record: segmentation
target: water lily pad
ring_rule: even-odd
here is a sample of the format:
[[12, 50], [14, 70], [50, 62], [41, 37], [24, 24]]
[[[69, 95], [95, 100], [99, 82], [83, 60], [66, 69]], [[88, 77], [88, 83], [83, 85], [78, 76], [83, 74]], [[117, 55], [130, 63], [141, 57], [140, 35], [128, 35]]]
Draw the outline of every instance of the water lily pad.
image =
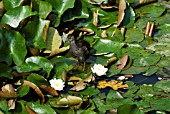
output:
[[23, 35], [24, 33], [26, 40], [27, 46], [32, 47], [39, 49], [42, 49], [46, 47], [45, 42], [47, 32], [49, 24], [50, 24], [50, 21], [41, 19], [37, 19], [33, 21], [30, 21], [21, 31]]
[[154, 85], [154, 88], [161, 90], [168, 93], [169, 91], [170, 93], [170, 82], [169, 84], [170, 80], [162, 80], [158, 82]]
[[99, 39], [93, 47], [91, 51], [92, 53], [99, 54], [106, 54], [111, 52], [115, 53], [119, 53], [121, 48], [124, 46], [124, 43], [116, 42], [113, 41], [108, 39], [100, 39], [100, 41]]
[[141, 57], [139, 58], [134, 60], [133, 65], [136, 66], [148, 66], [156, 64], [159, 60], [160, 60], [161, 56], [156, 54], [149, 54], [151, 55], [147, 55], [143, 57]]
[[42, 67], [44, 71], [45, 70], [47, 72], [48, 76], [49, 76], [51, 69], [52, 71], [53, 66], [49, 60], [43, 57], [37, 56], [32, 56], [34, 57], [30, 57], [25, 60], [26, 64], [27, 63], [31, 62], [36, 64]]
[[18, 32], [13, 30], [8, 30], [0, 28], [2, 29], [0, 29], [1, 32], [0, 36], [3, 36], [0, 39], [1, 40], [0, 45], [1, 43], [0, 48], [0, 52], [1, 58], [0, 56], [0, 61], [4, 61], [9, 64], [11, 64], [13, 60], [16, 65], [19, 65], [23, 63], [25, 59], [25, 57], [27, 53], [25, 42], [25, 40], [23, 36]]
[[49, 106], [47, 105], [43, 105], [35, 103], [27, 103], [28, 106], [34, 111], [39, 114], [55, 114], [57, 113], [53, 110], [55, 109], [53, 109]]
[[151, 4], [144, 6], [140, 8], [138, 9], [140, 10], [138, 10], [140, 14], [145, 16], [146, 17], [158, 17], [162, 15], [162, 14], [165, 10], [165, 8], [164, 7], [159, 5], [160, 4], [154, 3], [152, 4]]
[[37, 14], [37, 12], [32, 12], [32, 10], [30, 6], [21, 6], [17, 7], [7, 11], [5, 15], [2, 17], [1, 22], [2, 23], [10, 25], [12, 27], [17, 28], [19, 24], [22, 20], [26, 18]]
[[54, 0], [50, 1], [52, 0], [47, 0], [47, 2], [49, 2], [55, 9], [57, 13], [57, 15], [56, 19], [54, 23], [54, 26], [57, 27], [60, 23], [61, 17], [66, 10], [70, 8], [73, 8], [74, 6], [75, 0], [64, 0], [66, 1], [60, 0]]
[[142, 30], [137, 28], [131, 28], [129, 29], [128, 29], [125, 35], [125, 39], [126, 37], [125, 41], [130, 43], [131, 42], [140, 42], [144, 39], [144, 35]]

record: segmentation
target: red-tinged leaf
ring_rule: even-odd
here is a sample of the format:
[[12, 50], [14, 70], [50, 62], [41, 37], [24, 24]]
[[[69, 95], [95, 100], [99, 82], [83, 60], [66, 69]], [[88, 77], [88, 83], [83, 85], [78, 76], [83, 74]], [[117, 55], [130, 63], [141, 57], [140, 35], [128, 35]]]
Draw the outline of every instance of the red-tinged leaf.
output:
[[40, 87], [42, 90], [43, 91], [53, 96], [58, 96], [58, 94], [56, 90], [50, 86], [45, 85], [41, 85]]
[[125, 12], [124, 12], [126, 8], [126, 0], [120, 0], [119, 4], [119, 8], [118, 19], [117, 25], [119, 26], [124, 18]]
[[121, 70], [126, 66], [128, 59], [128, 55], [126, 55], [120, 59], [121, 64], [118, 66], [116, 67]]

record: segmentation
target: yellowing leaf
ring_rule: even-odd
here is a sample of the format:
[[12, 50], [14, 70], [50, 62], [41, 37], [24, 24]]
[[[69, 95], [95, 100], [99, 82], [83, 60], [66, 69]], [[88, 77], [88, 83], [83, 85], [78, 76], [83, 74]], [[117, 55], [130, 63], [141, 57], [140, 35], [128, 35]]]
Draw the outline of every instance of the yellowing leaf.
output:
[[107, 82], [104, 80], [105, 81], [100, 81], [97, 86], [99, 88], [103, 88], [110, 87], [114, 90], [118, 90], [120, 88], [128, 88], [128, 85], [127, 84], [123, 84], [123, 82], [119, 82], [115, 80], [110, 80], [112, 81]]
[[54, 27], [49, 27], [48, 34], [47, 32], [46, 47], [46, 51], [43, 52], [46, 53], [50, 53], [50, 56], [52, 56], [65, 51], [69, 49], [69, 46], [65, 47], [60, 47], [62, 44], [62, 39], [57, 30], [58, 29], [52, 28]]
[[77, 83], [74, 87], [69, 90], [73, 90], [78, 91], [85, 89], [86, 85], [87, 84], [83, 82], [85, 81], [81, 81]]
[[58, 96], [58, 94], [56, 90], [50, 86], [44, 85], [40, 85], [40, 87], [42, 90], [43, 91], [53, 96]]
[[45, 98], [42, 92], [39, 88], [39, 87], [35, 85], [35, 84], [26, 80], [24, 80], [23, 86], [26, 86], [27, 85], [35, 90], [35, 91], [41, 98], [41, 103], [43, 104], [45, 102]]
[[9, 110], [14, 109], [15, 109], [15, 99], [12, 99], [8, 100], [8, 102]]
[[13, 87], [12, 84], [7, 84], [0, 89], [3, 91], [0, 91], [0, 97], [3, 98], [16, 98], [17, 97], [17, 93], [15, 92]]
[[67, 98], [63, 98], [58, 101], [57, 104], [60, 105], [67, 105], [65, 106], [70, 105], [68, 106], [78, 105], [82, 103], [82, 99], [80, 97], [72, 96], [69, 95]]
[[118, 19], [117, 25], [119, 26], [123, 20], [124, 18], [125, 12], [124, 12], [126, 8], [126, 0], [120, 0], [119, 4], [119, 8]]

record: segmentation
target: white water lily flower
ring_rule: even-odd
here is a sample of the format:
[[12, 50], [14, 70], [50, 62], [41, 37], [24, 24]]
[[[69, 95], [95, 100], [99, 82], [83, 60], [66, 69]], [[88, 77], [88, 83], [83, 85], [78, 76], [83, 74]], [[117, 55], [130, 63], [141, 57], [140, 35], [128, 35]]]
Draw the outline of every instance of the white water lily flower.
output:
[[106, 75], [106, 73], [108, 70], [108, 68], [105, 68], [103, 65], [99, 64], [93, 64], [95, 65], [91, 68], [92, 72], [98, 76]]
[[52, 86], [55, 90], [59, 90], [59, 91], [63, 90], [64, 86], [65, 86], [63, 81], [61, 80], [63, 79], [59, 79], [53, 78], [55, 79], [52, 79], [49, 81], [51, 85], [51, 88]]

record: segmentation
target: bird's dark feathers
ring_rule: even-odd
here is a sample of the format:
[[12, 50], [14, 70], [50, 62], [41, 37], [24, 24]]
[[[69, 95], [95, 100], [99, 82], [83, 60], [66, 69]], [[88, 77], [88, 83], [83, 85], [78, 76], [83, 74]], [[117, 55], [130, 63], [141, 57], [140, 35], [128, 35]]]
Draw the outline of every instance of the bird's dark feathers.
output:
[[89, 43], [83, 40], [80, 40], [76, 41], [73, 35], [68, 35], [67, 40], [66, 41], [70, 42], [70, 50], [69, 50], [72, 54], [73, 56], [79, 60], [79, 62], [85, 62], [85, 61], [87, 58], [89, 53], [89, 49], [90, 47]]

